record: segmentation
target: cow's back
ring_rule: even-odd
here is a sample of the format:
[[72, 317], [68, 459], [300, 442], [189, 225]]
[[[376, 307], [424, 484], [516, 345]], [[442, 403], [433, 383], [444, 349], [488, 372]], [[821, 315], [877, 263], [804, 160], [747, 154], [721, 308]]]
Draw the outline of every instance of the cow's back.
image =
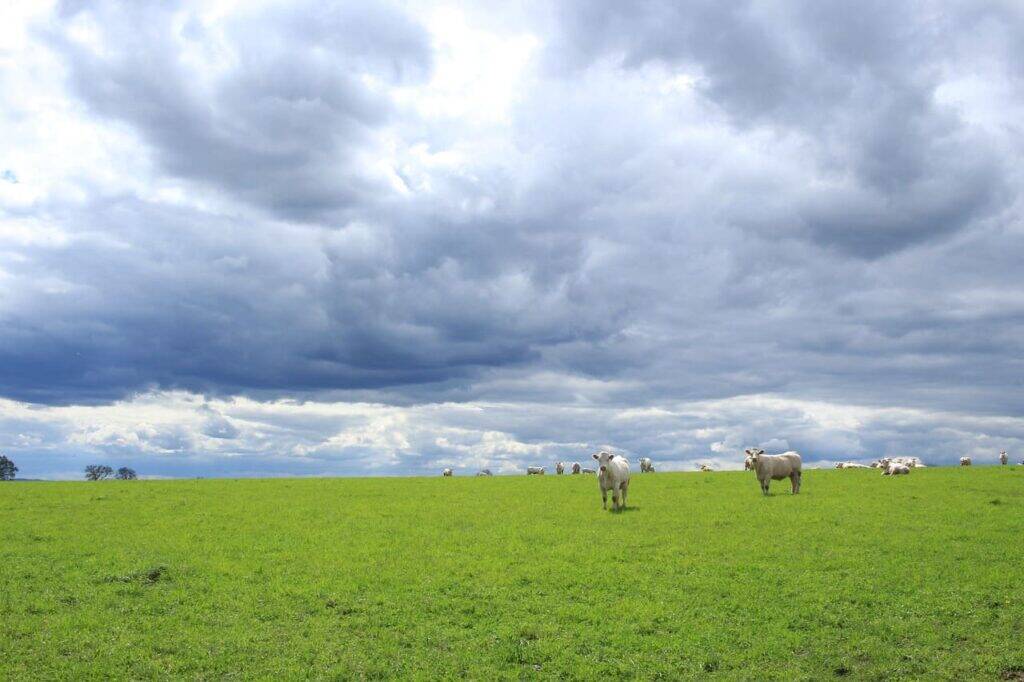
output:
[[790, 463], [791, 471], [802, 471], [802, 460], [800, 455], [793, 451], [789, 451], [778, 456], [784, 458]]

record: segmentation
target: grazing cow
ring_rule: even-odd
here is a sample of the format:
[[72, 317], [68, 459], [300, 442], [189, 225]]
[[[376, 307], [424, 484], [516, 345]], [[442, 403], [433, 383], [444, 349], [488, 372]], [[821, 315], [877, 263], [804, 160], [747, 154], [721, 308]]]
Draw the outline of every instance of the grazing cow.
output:
[[744, 458], [744, 470], [753, 470], [753, 460], [749, 455]]
[[594, 474], [597, 472], [593, 469], [589, 468], [582, 468], [581, 471], [582, 474]]
[[558, 475], [562, 475], [564, 472], [565, 467], [563, 462], [557, 462], [555, 468], [557, 476]]
[[579, 462], [573, 462], [571, 470], [572, 474], [580, 474], [581, 472], [581, 466]]
[[484, 469], [480, 471], [475, 475], [477, 476], [491, 476], [493, 475], [490, 469]]
[[882, 472], [882, 476], [901, 475], [910, 474], [910, 468], [907, 464], [894, 462], [891, 462]]
[[647, 457], [642, 457], [638, 459], [641, 473], [653, 471], [652, 460]]
[[598, 477], [602, 498], [602, 507], [607, 510], [607, 493], [611, 489], [613, 501], [613, 510], [620, 510], [625, 508], [630, 477], [628, 459], [608, 452], [602, 451], [592, 455], [599, 465], [599, 473]]
[[769, 485], [771, 480], [781, 480], [787, 478], [791, 480], [793, 494], [799, 494], [802, 474], [802, 461], [799, 454], [791, 451], [777, 455], [766, 455], [761, 448], [749, 448], [744, 451], [751, 457], [756, 474], [764, 495], [769, 495]]
[[1008, 456], [1006, 452], [1007, 451], [1001, 451], [999, 456], [1000, 464], [1003, 465], [1007, 465], [1008, 463]]
[[453, 470], [450, 468], [445, 468], [442, 472], [442, 476], [445, 477], [449, 477], [453, 476]]
[[545, 475], [545, 468], [543, 467], [531, 466], [527, 468], [527, 475]]
[[960, 466], [971, 466], [972, 462], [971, 458], [967, 456], [965, 456], [960, 458]]

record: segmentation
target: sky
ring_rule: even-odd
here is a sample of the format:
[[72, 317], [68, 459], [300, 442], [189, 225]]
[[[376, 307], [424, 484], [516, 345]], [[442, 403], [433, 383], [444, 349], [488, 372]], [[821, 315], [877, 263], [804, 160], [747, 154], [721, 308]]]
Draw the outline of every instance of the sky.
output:
[[0, 4], [0, 448], [27, 478], [79, 479], [86, 464], [134, 467], [142, 477], [364, 475], [435, 475], [448, 466], [460, 474], [584, 460], [598, 448], [651, 458], [662, 471], [741, 467], [744, 446], [798, 450], [809, 464], [913, 454], [932, 464], [1024, 457], [1024, 7], [1016, 2], [738, 2], [700, 1], [455, 3], [413, 2], [16, 2]]

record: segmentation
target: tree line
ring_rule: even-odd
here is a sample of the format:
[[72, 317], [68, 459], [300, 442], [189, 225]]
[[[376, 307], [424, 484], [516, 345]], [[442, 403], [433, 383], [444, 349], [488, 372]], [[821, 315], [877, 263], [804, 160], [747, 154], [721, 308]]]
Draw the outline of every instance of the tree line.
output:
[[[127, 467], [121, 467], [115, 472], [112, 467], [105, 465], [87, 465], [85, 469], [85, 479], [91, 481], [104, 480], [112, 477], [118, 480], [136, 480], [138, 476], [134, 469]], [[19, 469], [11, 459], [4, 455], [0, 455], [0, 481], [13, 481]]]
[[137, 479], [137, 475], [135, 471], [128, 467], [121, 467], [115, 472], [110, 466], [104, 465], [89, 465], [85, 467], [85, 479], [91, 481], [104, 480], [112, 476], [116, 479], [121, 480], [133, 480]]

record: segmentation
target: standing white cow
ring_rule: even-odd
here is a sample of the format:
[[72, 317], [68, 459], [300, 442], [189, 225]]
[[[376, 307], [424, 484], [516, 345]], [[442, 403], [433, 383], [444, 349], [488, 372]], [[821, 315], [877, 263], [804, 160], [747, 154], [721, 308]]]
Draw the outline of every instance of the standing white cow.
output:
[[598, 461], [599, 469], [598, 481], [602, 496], [602, 507], [607, 510], [607, 493], [611, 489], [613, 500], [613, 510], [620, 510], [625, 508], [630, 476], [628, 459], [608, 452], [602, 451], [592, 455], [594, 459]]
[[527, 475], [545, 475], [545, 467], [529, 466], [527, 469]]
[[561, 475], [563, 474], [565, 469], [564, 464], [564, 463], [560, 461], [556, 463], [555, 467], [556, 473], [557, 475]]
[[445, 477], [449, 477], [453, 476], [453, 470], [450, 468], [445, 468], [442, 472], [442, 476]]
[[753, 470], [753, 461], [751, 457], [747, 455], [744, 460], [744, 470]]
[[571, 470], [572, 474], [580, 474], [581, 472], [581, 466], [579, 462], [573, 462]]
[[1002, 465], [1007, 465], [1008, 463], [1008, 456], [1006, 451], [1005, 450], [1000, 452], [999, 458], [1001, 466]]
[[960, 458], [960, 466], [971, 466], [972, 462], [971, 458], [967, 456], [965, 456]]
[[792, 494], [798, 494], [800, 489], [802, 473], [802, 461], [799, 454], [792, 451], [776, 455], [766, 455], [761, 448], [749, 448], [744, 451], [751, 458], [756, 474], [764, 495], [769, 495], [769, 485], [771, 480], [781, 480], [787, 478], [791, 479], [792, 489]]
[[641, 457], [638, 461], [640, 468], [641, 473], [652, 472], [653, 470], [652, 460], [647, 457]]

